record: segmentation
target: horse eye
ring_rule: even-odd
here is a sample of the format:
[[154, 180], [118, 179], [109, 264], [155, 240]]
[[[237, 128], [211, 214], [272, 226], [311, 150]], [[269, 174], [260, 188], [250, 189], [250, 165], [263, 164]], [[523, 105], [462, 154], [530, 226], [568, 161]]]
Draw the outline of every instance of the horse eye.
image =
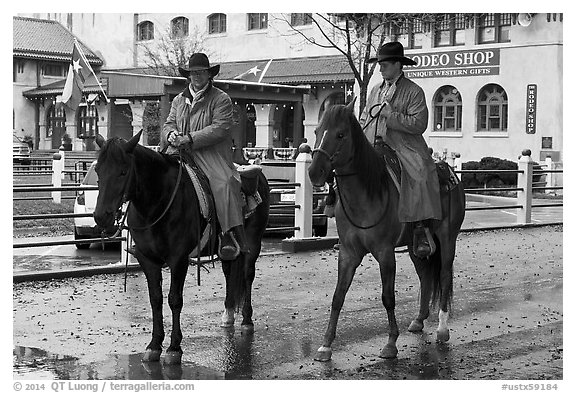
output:
[[344, 137], [344, 133], [340, 132], [340, 134], [339, 132], [337, 136], [340, 140], [341, 139]]
[[121, 176], [125, 176], [127, 173], [127, 171], [126, 170], [122, 170], [120, 174]]

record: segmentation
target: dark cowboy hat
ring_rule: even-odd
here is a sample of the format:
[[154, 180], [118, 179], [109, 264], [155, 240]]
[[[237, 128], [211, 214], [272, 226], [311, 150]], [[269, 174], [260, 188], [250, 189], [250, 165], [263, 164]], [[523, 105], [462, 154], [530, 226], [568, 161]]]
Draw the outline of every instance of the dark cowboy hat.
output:
[[416, 65], [417, 63], [411, 59], [404, 56], [404, 49], [403, 45], [399, 42], [389, 42], [380, 47], [377, 54], [377, 57], [368, 59], [368, 63], [378, 62], [385, 61], [398, 61], [405, 65]]
[[219, 73], [220, 69], [220, 65], [211, 66], [208, 58], [206, 54], [202, 53], [196, 53], [191, 55], [189, 59], [188, 67], [179, 67], [179, 71], [182, 76], [188, 78], [191, 71], [195, 71], [208, 70], [213, 77]]

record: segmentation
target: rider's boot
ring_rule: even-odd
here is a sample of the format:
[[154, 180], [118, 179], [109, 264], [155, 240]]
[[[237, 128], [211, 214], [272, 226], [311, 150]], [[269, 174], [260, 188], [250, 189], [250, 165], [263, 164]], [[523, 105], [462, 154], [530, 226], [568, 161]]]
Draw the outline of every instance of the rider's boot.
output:
[[413, 252], [417, 257], [422, 259], [427, 258], [433, 254], [436, 250], [435, 243], [429, 228], [421, 221], [414, 223], [413, 238]]
[[233, 260], [237, 258], [241, 252], [245, 254], [249, 252], [249, 248], [245, 232], [243, 225], [239, 225], [220, 235], [220, 242], [219, 255], [222, 260]]

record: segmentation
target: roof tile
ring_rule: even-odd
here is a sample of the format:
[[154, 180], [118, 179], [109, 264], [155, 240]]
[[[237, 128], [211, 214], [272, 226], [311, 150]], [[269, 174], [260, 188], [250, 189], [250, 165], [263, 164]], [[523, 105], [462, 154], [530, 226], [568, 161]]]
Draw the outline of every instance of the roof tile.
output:
[[[19, 57], [23, 57], [61, 61], [70, 59], [72, 54], [73, 44], [75, 36], [68, 30], [58, 22], [49, 20], [14, 16], [13, 19], [13, 55]], [[94, 65], [102, 65], [103, 61], [89, 48], [79, 40], [78, 41], [83, 51], [90, 63]]]

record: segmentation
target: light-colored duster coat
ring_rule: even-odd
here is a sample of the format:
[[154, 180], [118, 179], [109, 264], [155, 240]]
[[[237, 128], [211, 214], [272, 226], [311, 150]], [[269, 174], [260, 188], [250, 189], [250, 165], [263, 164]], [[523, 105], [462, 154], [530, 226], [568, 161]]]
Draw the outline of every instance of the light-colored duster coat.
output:
[[180, 135], [186, 135], [191, 134], [193, 144], [186, 144], [185, 155], [190, 154], [196, 163], [207, 175], [214, 198], [217, 215], [222, 231], [225, 232], [234, 227], [243, 224], [242, 207], [240, 189], [240, 177], [234, 165], [232, 155], [232, 143], [231, 128], [233, 124], [232, 115], [232, 103], [230, 97], [223, 91], [213, 86], [211, 81], [208, 87], [194, 102], [188, 87], [173, 100], [170, 112], [162, 129], [160, 145], [161, 149], [167, 148], [166, 154], [178, 154], [178, 150], [167, 143], [167, 136], [171, 131], [175, 131]]
[[[383, 139], [397, 153], [402, 169], [399, 212], [399, 221], [404, 222], [414, 222], [429, 219], [435, 219], [440, 220], [442, 216], [439, 189], [439, 183], [434, 161], [429, 152], [428, 147], [422, 135], [427, 128], [428, 118], [428, 111], [423, 90], [415, 83], [401, 75], [396, 84], [396, 90], [390, 101], [392, 112], [387, 119], [382, 116], [372, 121], [364, 131], [366, 136], [371, 143], [375, 142], [376, 133], [380, 134], [381, 130], [386, 129]], [[360, 118], [362, 127], [371, 120], [369, 112], [372, 106], [379, 103], [378, 98], [381, 85], [377, 85], [371, 91], [367, 100], [366, 106]]]

